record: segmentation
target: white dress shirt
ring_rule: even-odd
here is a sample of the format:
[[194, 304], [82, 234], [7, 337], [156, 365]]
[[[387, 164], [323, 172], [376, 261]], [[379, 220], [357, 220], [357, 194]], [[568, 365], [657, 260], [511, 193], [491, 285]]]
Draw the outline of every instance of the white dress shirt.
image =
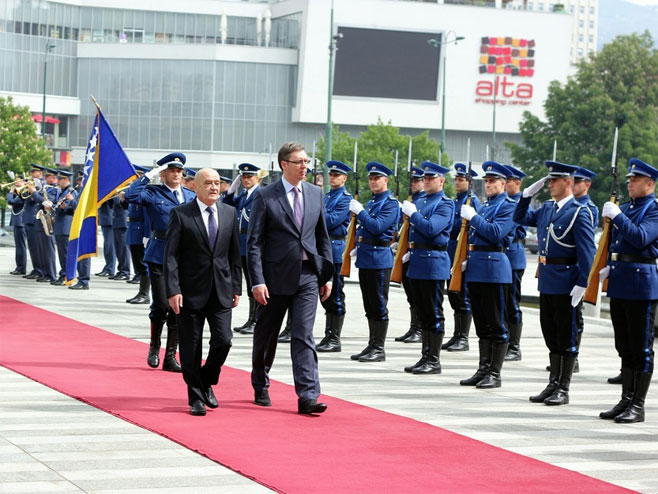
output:
[[209, 213], [207, 210], [208, 207], [212, 208], [214, 212], [215, 221], [218, 227], [217, 205], [214, 202], [212, 206], [208, 206], [197, 198], [196, 199], [197, 205], [199, 206], [206, 231], [209, 235], [209, 230], [208, 226], [209, 222]]

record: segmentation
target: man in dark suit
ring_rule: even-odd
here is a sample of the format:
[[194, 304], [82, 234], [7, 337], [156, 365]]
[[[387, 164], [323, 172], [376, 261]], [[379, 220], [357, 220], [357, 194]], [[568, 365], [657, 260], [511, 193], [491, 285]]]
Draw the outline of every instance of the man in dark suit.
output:
[[298, 398], [298, 412], [302, 414], [323, 413], [327, 405], [316, 402], [320, 392], [316, 351], [313, 336], [313, 326], [316, 314], [318, 290], [323, 301], [330, 296], [332, 285], [330, 281], [333, 274], [332, 249], [324, 218], [324, 209], [321, 189], [305, 181], [308, 161], [304, 147], [292, 141], [283, 145], [278, 153], [278, 160], [282, 173], [282, 178], [270, 186], [258, 190], [255, 194], [248, 231], [247, 248], [247, 260], [254, 298], [259, 304], [254, 335], [251, 378], [257, 405], [272, 406], [269, 394], [269, 373], [276, 351], [278, 331], [288, 310], [292, 322], [291, 351], [295, 388]]
[[[242, 285], [240, 249], [238, 226], [234, 208], [223, 204], [219, 200], [220, 178], [216, 171], [202, 168], [195, 176], [197, 199], [172, 209], [169, 218], [164, 256], [164, 267], [166, 288], [169, 304], [177, 316], [180, 346], [180, 360], [184, 379], [188, 387], [188, 399], [191, 415], [206, 415], [205, 404], [214, 409], [219, 405], [211, 387], [218, 382], [222, 366], [226, 359], [231, 345], [231, 310], [238, 305]], [[205, 364], [201, 366], [202, 335], [205, 319], [209, 325], [211, 334], [209, 352]]]

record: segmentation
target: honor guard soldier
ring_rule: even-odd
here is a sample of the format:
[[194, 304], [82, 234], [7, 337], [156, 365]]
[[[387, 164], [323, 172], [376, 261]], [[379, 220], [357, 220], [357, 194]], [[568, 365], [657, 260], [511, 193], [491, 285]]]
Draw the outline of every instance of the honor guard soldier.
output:
[[[238, 165], [239, 175], [234, 179], [225, 196], [222, 200], [223, 203], [233, 206], [236, 210], [240, 235], [240, 249], [243, 275], [247, 285], [247, 291], [249, 299], [249, 313], [247, 321], [241, 326], [232, 328], [234, 332], [238, 332], [242, 334], [253, 334], [256, 321], [257, 303], [254, 298], [252, 292], [252, 287], [247, 266], [247, 252], [246, 247], [248, 226], [254, 197], [253, 194], [259, 187], [262, 177], [258, 174], [261, 170], [259, 167], [250, 163], [243, 163]], [[244, 189], [236, 195], [238, 189], [241, 183]]]
[[345, 249], [345, 238], [350, 219], [349, 205], [352, 197], [345, 189], [345, 183], [352, 168], [339, 161], [328, 161], [326, 164], [328, 168], [330, 191], [324, 196], [325, 218], [326, 225], [331, 242], [334, 270], [332, 289], [329, 298], [322, 303], [326, 313], [325, 336], [316, 347], [317, 352], [341, 352], [340, 336], [346, 312], [343, 276], [340, 275], [342, 264], [342, 256]]
[[128, 225], [128, 209], [129, 205], [125, 197], [125, 191], [120, 191], [118, 195], [107, 201], [110, 205], [112, 213], [112, 231], [115, 254], [117, 261], [117, 269], [115, 275], [108, 277], [109, 279], [123, 281], [130, 281], [130, 265], [131, 263], [129, 249], [126, 240]]
[[189, 189], [194, 191], [196, 190], [196, 186], [195, 179], [196, 171], [191, 169], [186, 169], [184, 170], [183, 181], [183, 185]]
[[[454, 335], [442, 345], [442, 349], [449, 351], [469, 351], [469, 345], [468, 338], [472, 320], [471, 306], [468, 294], [468, 289], [463, 277], [462, 288], [460, 292], [448, 292], [449, 303], [454, 313]], [[461, 228], [461, 207], [471, 195], [471, 205], [477, 212], [480, 207], [480, 201], [475, 195], [471, 194], [469, 180], [467, 176], [467, 164], [457, 163], [454, 166], [455, 175], [454, 182], [457, 195], [454, 200], [455, 206], [455, 214], [448, 244], [448, 254], [452, 265], [457, 245], [459, 233]], [[477, 177], [477, 172], [471, 171], [471, 177]]]
[[110, 206], [110, 201], [105, 201], [98, 209], [98, 223], [101, 228], [103, 236], [103, 252], [105, 264], [102, 270], [94, 275], [96, 276], [103, 277], [113, 277], [116, 273], [115, 269], [116, 263], [116, 254], [114, 242], [114, 237], [112, 229], [113, 220], [112, 213]]
[[[545, 342], [549, 350], [550, 368], [549, 384], [542, 392], [529, 398], [531, 402], [558, 405], [568, 404], [570, 383], [579, 349], [578, 321], [581, 317], [582, 301], [595, 251], [593, 228], [588, 208], [575, 200], [572, 193], [573, 175], [578, 167], [547, 160], [548, 175], [524, 190], [514, 212], [514, 222], [537, 227], [539, 254], [538, 288], [540, 293], [540, 322]], [[528, 211], [531, 199], [543, 186], [547, 178], [552, 199], [546, 202], [537, 210]]]
[[22, 176], [17, 176], [6, 198], [7, 202], [11, 207], [10, 225], [13, 229], [14, 240], [15, 244], [15, 260], [16, 268], [9, 274], [16, 275], [26, 275], [27, 259], [27, 247], [24, 217], [25, 200], [20, 196], [19, 191], [25, 184], [24, 180]]
[[[125, 198], [130, 202], [143, 205], [151, 227], [151, 237], [145, 250], [144, 259], [148, 266], [153, 298], [149, 316], [151, 324], [151, 336], [147, 362], [150, 367], [157, 368], [160, 362], [159, 353], [161, 342], [161, 335], [165, 321], [167, 325], [167, 337], [165, 357], [163, 363], [163, 370], [181, 373], [181, 368], [176, 360], [177, 332], [176, 315], [169, 306], [165, 285], [163, 270], [164, 249], [168, 222], [171, 209], [195, 199], [195, 192], [181, 186], [184, 165], [186, 160], [185, 154], [174, 152], [157, 161], [158, 167], [151, 170], [132, 183], [125, 193]], [[161, 173], [163, 183], [159, 185], [149, 185], [150, 180]]]
[[584, 205], [588, 208], [593, 227], [596, 228], [598, 221], [599, 211], [597, 207], [590, 198], [589, 191], [593, 179], [597, 174], [580, 166], [574, 174], [573, 194], [577, 202]]
[[605, 202], [601, 215], [610, 218], [611, 233], [608, 265], [600, 271], [602, 279], [609, 278], [607, 294], [610, 299], [610, 314], [614, 330], [615, 346], [621, 359], [622, 389], [621, 401], [610, 410], [599, 414], [602, 419], [613, 419], [618, 423], [644, 422], [645, 417], [644, 407], [653, 372], [654, 362], [653, 344], [655, 333], [654, 327], [656, 307], [658, 303], [658, 271], [656, 264], [658, 257], [658, 206], [655, 195], [655, 185], [658, 178], [658, 169], [636, 158], [631, 158], [628, 164], [629, 174], [628, 192], [631, 200], [619, 206], [611, 202]]
[[[526, 227], [515, 222], [511, 242], [506, 252], [512, 268], [513, 282], [509, 296], [506, 312], [506, 320], [510, 336], [508, 349], [505, 360], [510, 361], [520, 361], [522, 357], [520, 347], [520, 342], [523, 324], [521, 306], [520, 308], [522, 278], [527, 265], [525, 249]], [[505, 190], [508, 196], [517, 203], [521, 196], [521, 181], [527, 175], [517, 168], [510, 165], [506, 165], [510, 173], [505, 186]]]
[[[126, 300], [127, 303], [134, 304], [150, 304], [150, 282], [146, 266], [144, 262], [144, 239], [150, 237], [151, 233], [147, 215], [144, 214], [144, 206], [137, 203], [129, 203], [128, 210], [126, 242], [129, 247], [132, 264], [135, 277], [138, 281], [139, 285], [138, 295]], [[133, 165], [140, 176], [149, 170], [149, 168], [137, 165]]]
[[[89, 284], [91, 273], [91, 261], [89, 257], [85, 257], [77, 262], [77, 280], [76, 284], [69, 286], [69, 289], [76, 290], [89, 290]], [[71, 204], [71, 208], [75, 211], [82, 191], [82, 183], [84, 176], [83, 170], [77, 171], [76, 185], [74, 189], [74, 199]]]
[[57, 176], [58, 186], [55, 190], [53, 202], [53, 212], [54, 222], [53, 233], [55, 240], [60, 268], [59, 277], [50, 284], [60, 286], [65, 284], [66, 265], [69, 237], [74, 211], [72, 204], [74, 200], [74, 190], [71, 184], [72, 173], [65, 170], [57, 170]]
[[226, 196], [226, 192], [227, 192], [233, 180], [229, 177], [220, 175], [220, 199], [222, 199]]
[[359, 280], [364, 306], [369, 328], [369, 337], [367, 346], [360, 352], [349, 358], [363, 362], [376, 362], [385, 360], [384, 346], [389, 322], [387, 305], [391, 271], [393, 266], [393, 256], [389, 245], [397, 228], [400, 212], [400, 204], [388, 191], [389, 176], [394, 172], [379, 162], [369, 162], [366, 166], [368, 173], [370, 189], [373, 195], [365, 208], [356, 200], [352, 199], [349, 206], [350, 211], [355, 214], [359, 224], [356, 233], [356, 266], [359, 270]]
[[416, 374], [441, 374], [439, 355], [445, 330], [445, 318], [443, 314], [443, 293], [445, 280], [450, 278], [450, 259], [447, 253], [447, 245], [454, 218], [454, 202], [445, 196], [443, 189], [446, 174], [450, 170], [434, 163], [427, 161], [421, 164], [422, 169], [425, 195], [416, 202], [405, 201], [402, 205], [402, 212], [409, 217], [409, 249], [405, 256], [409, 255], [407, 276], [413, 302], [422, 330], [422, 350], [420, 360], [414, 365], [404, 368], [405, 372]]
[[[411, 292], [410, 282], [406, 274], [409, 266], [408, 262], [402, 263], [402, 285], [409, 305], [410, 315], [410, 326], [407, 332], [400, 336], [395, 338], [395, 341], [401, 341], [407, 343], [415, 343], [421, 341], [422, 337], [422, 330], [414, 302]], [[420, 199], [424, 198], [426, 194], [423, 188], [423, 177], [424, 173], [422, 169], [414, 166], [411, 169], [411, 178], [410, 187], [412, 195], [411, 200], [412, 204], [417, 204]]]
[[493, 161], [486, 161], [482, 166], [484, 172], [485, 190], [488, 199], [476, 213], [474, 207], [463, 204], [461, 208], [461, 217], [469, 221], [468, 256], [462, 267], [468, 287], [474, 323], [479, 340], [479, 368], [471, 378], [460, 381], [461, 385], [474, 386], [481, 389], [501, 387], [501, 371], [509, 340], [509, 332], [505, 320], [505, 312], [507, 301], [512, 284], [512, 268], [506, 253], [514, 225], [512, 218], [515, 201], [507, 196], [505, 185], [510, 172], [504, 165]]
[[38, 203], [37, 214], [42, 219], [37, 218], [35, 225], [35, 233], [39, 247], [40, 262], [43, 272], [43, 276], [35, 280], [38, 282], [54, 282], [57, 278], [56, 259], [55, 240], [51, 230], [53, 225], [52, 220], [52, 210], [57, 187], [57, 172], [50, 168], [44, 167], [45, 181], [41, 190], [36, 190], [33, 195], [34, 200]]
[[26, 190], [24, 196], [25, 201], [24, 205], [23, 218], [25, 227], [27, 244], [28, 250], [33, 268], [31, 272], [23, 277], [27, 279], [37, 279], [44, 276], [44, 272], [40, 262], [41, 258], [39, 244], [36, 233], [36, 224], [39, 220], [36, 219], [37, 212], [40, 207], [40, 202], [37, 202], [35, 192], [43, 187], [43, 178], [42, 178], [44, 167], [37, 164], [32, 164], [30, 171], [30, 179], [26, 185]]

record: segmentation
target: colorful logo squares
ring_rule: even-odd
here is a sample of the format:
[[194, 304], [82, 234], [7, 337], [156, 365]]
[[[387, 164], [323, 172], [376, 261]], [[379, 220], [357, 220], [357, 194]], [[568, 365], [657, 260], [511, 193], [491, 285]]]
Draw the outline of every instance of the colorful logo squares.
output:
[[530, 40], [521, 38], [503, 37], [482, 37], [479, 58], [479, 73], [497, 74], [524, 77], [532, 77], [534, 74], [535, 58], [535, 40]]

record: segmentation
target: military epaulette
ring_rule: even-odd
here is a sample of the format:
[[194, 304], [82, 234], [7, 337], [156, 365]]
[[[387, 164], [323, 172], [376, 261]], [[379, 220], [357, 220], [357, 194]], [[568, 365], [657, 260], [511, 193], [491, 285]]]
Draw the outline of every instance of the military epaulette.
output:
[[345, 191], [344, 189], [343, 194], [348, 197], [352, 197], [352, 196], [346, 189]]

